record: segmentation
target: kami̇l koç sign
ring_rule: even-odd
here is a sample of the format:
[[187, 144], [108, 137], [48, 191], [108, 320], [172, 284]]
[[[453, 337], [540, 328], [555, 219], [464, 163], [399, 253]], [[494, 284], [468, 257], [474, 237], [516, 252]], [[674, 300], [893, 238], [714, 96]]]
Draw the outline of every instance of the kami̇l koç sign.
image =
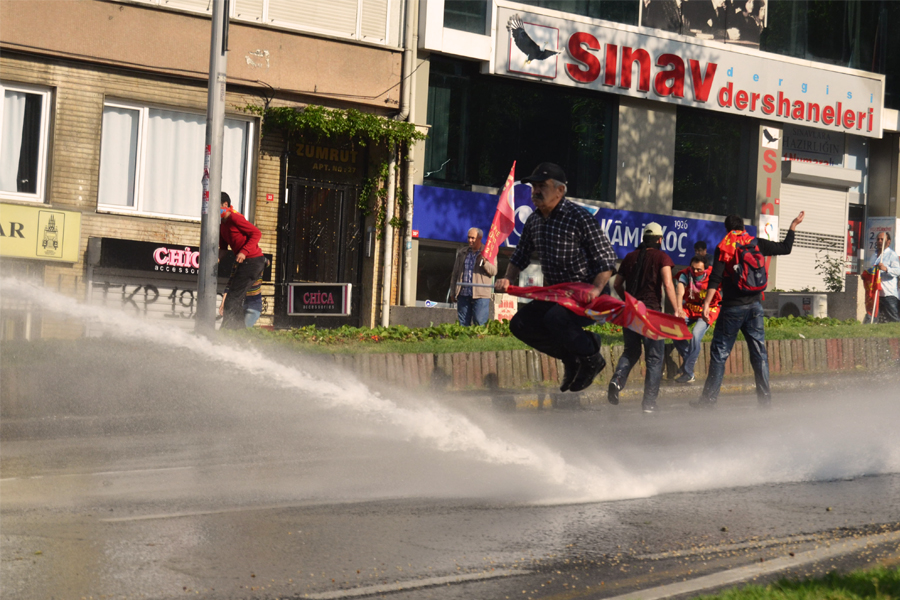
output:
[[290, 283], [289, 287], [288, 302], [288, 315], [293, 316], [307, 315], [332, 316], [350, 316], [351, 310], [351, 298], [352, 284], [298, 283]]

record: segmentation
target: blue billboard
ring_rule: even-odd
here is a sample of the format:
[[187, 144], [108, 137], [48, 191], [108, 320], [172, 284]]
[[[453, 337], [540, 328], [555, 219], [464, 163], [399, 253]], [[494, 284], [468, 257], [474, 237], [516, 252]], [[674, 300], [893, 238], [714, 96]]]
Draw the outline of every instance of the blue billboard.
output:
[[[594, 215], [608, 236], [619, 260], [640, 244], [644, 227], [651, 222], [659, 223], [663, 230], [663, 249], [676, 264], [686, 265], [693, 255], [693, 244], [701, 240], [707, 243], [710, 253], [726, 233], [722, 222], [622, 210], [606, 209], [574, 201]], [[498, 200], [498, 195], [427, 186], [414, 186], [413, 236], [420, 238], [465, 243], [468, 229], [475, 227], [488, 231], [493, 220]], [[504, 244], [507, 248], [516, 246], [525, 221], [535, 210], [531, 197], [531, 187], [525, 184], [515, 186], [516, 229]], [[755, 237], [757, 228], [747, 225], [748, 232]]]

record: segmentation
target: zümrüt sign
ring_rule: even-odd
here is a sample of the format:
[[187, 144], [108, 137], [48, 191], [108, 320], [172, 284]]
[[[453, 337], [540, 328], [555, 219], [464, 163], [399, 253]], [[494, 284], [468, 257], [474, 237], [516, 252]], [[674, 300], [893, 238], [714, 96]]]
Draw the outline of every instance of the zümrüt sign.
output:
[[498, 6], [492, 73], [523, 78], [536, 78], [558, 84], [683, 105], [877, 138], [882, 137], [883, 75], [824, 65], [740, 48], [729, 49], [723, 44], [649, 35], [639, 33], [640, 28], [617, 25], [615, 29], [590, 19], [570, 20]]

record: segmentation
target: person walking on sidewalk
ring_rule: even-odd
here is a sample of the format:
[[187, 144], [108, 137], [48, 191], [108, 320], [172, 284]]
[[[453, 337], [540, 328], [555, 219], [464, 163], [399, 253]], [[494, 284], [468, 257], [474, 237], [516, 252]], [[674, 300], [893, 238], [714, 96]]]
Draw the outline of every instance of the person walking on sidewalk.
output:
[[685, 315], [685, 322], [689, 327], [693, 325], [692, 340], [674, 340], [674, 345], [682, 359], [681, 374], [674, 380], [678, 383], [687, 384], [695, 382], [694, 368], [700, 353], [703, 336], [719, 315], [720, 290], [715, 290], [710, 306], [710, 318], [708, 322], [703, 318], [702, 307], [708, 292], [709, 277], [713, 268], [707, 264], [704, 256], [695, 255], [692, 259], [689, 267], [679, 272], [676, 277], [676, 305], [681, 305]]
[[230, 280], [229, 291], [223, 303], [223, 329], [245, 329], [244, 301], [248, 290], [261, 275], [264, 269], [266, 260], [258, 244], [261, 238], [261, 231], [232, 208], [230, 197], [224, 191], [221, 196], [219, 255], [220, 260], [224, 257], [230, 246], [235, 255], [236, 268]]
[[[473, 322], [477, 325], [485, 325], [489, 319], [491, 287], [480, 287], [486, 284], [490, 286], [491, 282], [497, 271], [497, 266], [486, 260], [481, 253], [484, 247], [482, 243], [483, 233], [481, 229], [472, 228], [467, 231], [468, 245], [457, 250], [451, 281], [452, 288], [450, 300], [457, 303], [458, 319], [460, 325], [470, 326]], [[465, 286], [460, 283], [475, 283], [479, 286]]]
[[[528, 217], [518, 244], [503, 278], [496, 280], [495, 291], [505, 293], [510, 283], [529, 265], [533, 251], [538, 253], [545, 285], [578, 282], [593, 284], [589, 301], [608, 291], [608, 281], [615, 269], [616, 256], [607, 236], [596, 219], [584, 209], [565, 198], [567, 178], [564, 172], [558, 165], [541, 162], [530, 176], [521, 181], [532, 184], [532, 198], [537, 210]], [[607, 364], [600, 354], [600, 337], [582, 329], [594, 322], [591, 318], [578, 315], [557, 303], [535, 300], [520, 307], [510, 323], [511, 334], [530, 346], [563, 362], [564, 372], [560, 390], [580, 391], [588, 387]]]
[[891, 240], [890, 232], [880, 232], [877, 236], [875, 250], [877, 254], [872, 259], [871, 265], [881, 271], [880, 276], [881, 286], [879, 302], [879, 313], [878, 322], [895, 322], [900, 321], [900, 293], [898, 293], [898, 277], [900, 277], [900, 259], [895, 251], [890, 248]]
[[[690, 406], [701, 408], [715, 406], [724, 376], [725, 364], [739, 331], [743, 333], [748, 346], [751, 365], [754, 371], [759, 406], [768, 407], [771, 402], [768, 361], [765, 338], [761, 293], [767, 285], [767, 265], [755, 267], [761, 257], [791, 254], [796, 229], [805, 216], [802, 210], [791, 223], [789, 230], [782, 242], [754, 238], [745, 231], [742, 217], [734, 214], [725, 218], [725, 227], [728, 233], [715, 249], [713, 266], [701, 314], [706, 321], [711, 320], [712, 303], [717, 289], [721, 291], [721, 307], [711, 344], [708, 374], [701, 397]], [[749, 288], [761, 287], [761, 291], [753, 291]], [[751, 281], [754, 276], [758, 281]]]
[[[674, 307], [676, 317], [683, 317], [681, 306], [676, 300], [672, 277], [673, 260], [661, 249], [663, 231], [659, 224], [652, 222], [644, 228], [642, 242], [638, 248], [625, 256], [620, 266], [614, 287], [619, 296], [624, 298], [626, 291], [645, 305], [647, 309], [661, 311], [661, 289], [665, 292], [669, 304]], [[612, 404], [619, 404], [619, 391], [625, 387], [630, 372], [638, 363], [644, 346], [646, 370], [642, 408], [645, 413], [657, 412], [657, 402], [663, 370], [664, 339], [652, 340], [630, 329], [623, 329], [624, 349], [608, 386], [608, 401]]]

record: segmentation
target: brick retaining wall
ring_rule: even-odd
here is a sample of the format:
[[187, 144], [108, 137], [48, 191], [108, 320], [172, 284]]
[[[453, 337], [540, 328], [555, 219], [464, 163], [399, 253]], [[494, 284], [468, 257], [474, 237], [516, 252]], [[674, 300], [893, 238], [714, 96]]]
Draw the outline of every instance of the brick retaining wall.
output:
[[[479, 389], [519, 389], [537, 386], [556, 386], [562, 374], [561, 362], [533, 350], [512, 350], [507, 351], [440, 354], [375, 354], [333, 355], [335, 362], [366, 381], [386, 383], [411, 388], [433, 387], [456, 390]], [[771, 377], [813, 373], [835, 372], [878, 371], [897, 368], [900, 361], [900, 338], [866, 338], [865, 339], [773, 340], [766, 341]], [[746, 342], [737, 342], [726, 364], [725, 381], [753, 377]], [[623, 346], [604, 346], [601, 351], [608, 365], [594, 382], [605, 389]], [[709, 361], [709, 343], [704, 343], [695, 372], [698, 379], [705, 377]], [[680, 364], [680, 360], [669, 344], [667, 351]], [[645, 367], [642, 360], [638, 369], [642, 378]], [[632, 376], [639, 376], [637, 367]]]

